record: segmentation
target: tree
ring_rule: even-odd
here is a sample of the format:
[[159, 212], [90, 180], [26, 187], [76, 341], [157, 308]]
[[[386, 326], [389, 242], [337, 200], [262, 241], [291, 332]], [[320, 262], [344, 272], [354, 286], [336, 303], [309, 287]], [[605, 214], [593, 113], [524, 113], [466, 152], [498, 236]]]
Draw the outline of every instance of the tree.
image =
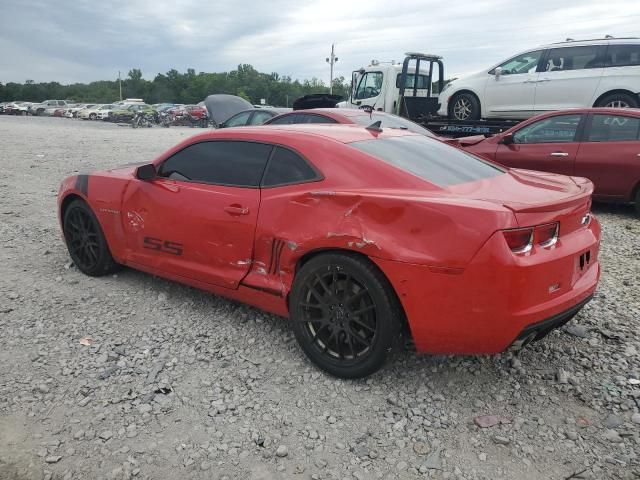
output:
[[[250, 64], [239, 64], [237, 69], [227, 72], [210, 73], [204, 72], [195, 73], [195, 69], [190, 68], [183, 74], [173, 68], [164, 74], [159, 73], [151, 80], [145, 80], [140, 69], [132, 68], [122, 83], [124, 97], [141, 97], [148, 103], [157, 103], [166, 102], [190, 104], [199, 102], [209, 95], [217, 93], [226, 93], [240, 96], [257, 105], [263, 97], [268, 104], [276, 106], [290, 105], [297, 98], [305, 94], [328, 92], [328, 87], [318, 78], [300, 81], [276, 72], [260, 73]], [[61, 85], [56, 82], [37, 83], [28, 79], [24, 84], [14, 83], [0, 84], [0, 101], [22, 100], [40, 101], [52, 98], [71, 99], [81, 102], [111, 103], [119, 98], [119, 82], [115, 79], [82, 84]], [[333, 89], [335, 93], [343, 95], [348, 94], [349, 85], [344, 83], [344, 77], [334, 79]]]

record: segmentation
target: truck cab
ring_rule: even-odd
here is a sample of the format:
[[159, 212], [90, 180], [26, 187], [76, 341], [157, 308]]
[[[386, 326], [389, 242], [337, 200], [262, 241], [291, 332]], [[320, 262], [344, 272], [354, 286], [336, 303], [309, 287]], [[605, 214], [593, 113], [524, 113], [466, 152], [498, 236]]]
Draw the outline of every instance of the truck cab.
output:
[[[443, 89], [443, 66], [440, 56], [412, 53], [407, 53], [404, 61], [401, 65], [394, 62], [386, 63], [373, 60], [371, 64], [352, 73], [351, 91], [349, 99], [338, 104], [339, 108], [369, 109], [397, 114], [415, 120], [434, 114], [437, 110], [438, 93]], [[434, 82], [433, 77], [437, 68], [438, 80]]]

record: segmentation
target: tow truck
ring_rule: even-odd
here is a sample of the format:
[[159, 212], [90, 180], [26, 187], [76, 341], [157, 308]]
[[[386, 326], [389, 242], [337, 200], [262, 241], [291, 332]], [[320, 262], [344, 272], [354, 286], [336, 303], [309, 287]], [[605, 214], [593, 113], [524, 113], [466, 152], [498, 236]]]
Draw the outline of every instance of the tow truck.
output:
[[461, 121], [438, 116], [437, 112], [439, 108], [438, 95], [444, 88], [444, 66], [441, 56], [414, 52], [407, 52], [401, 65], [394, 62], [384, 63], [373, 60], [370, 65], [353, 72], [352, 77], [350, 98], [335, 105], [340, 108], [353, 108], [382, 111], [399, 115], [422, 125], [441, 136], [457, 137], [475, 135], [490, 135], [502, 132], [517, 124], [517, 120], [473, 120]]

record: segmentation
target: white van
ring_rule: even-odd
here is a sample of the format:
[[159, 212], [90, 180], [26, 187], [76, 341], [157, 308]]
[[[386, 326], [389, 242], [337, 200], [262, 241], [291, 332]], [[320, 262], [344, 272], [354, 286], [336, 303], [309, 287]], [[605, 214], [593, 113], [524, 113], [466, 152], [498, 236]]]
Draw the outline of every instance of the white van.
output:
[[636, 108], [640, 106], [640, 38], [608, 38], [580, 41], [569, 40], [526, 51], [483, 71], [457, 79], [447, 84], [439, 97], [440, 107], [437, 114], [456, 120], [474, 120], [482, 118], [525, 119], [542, 112], [571, 108], [610, 107], [629, 107]]

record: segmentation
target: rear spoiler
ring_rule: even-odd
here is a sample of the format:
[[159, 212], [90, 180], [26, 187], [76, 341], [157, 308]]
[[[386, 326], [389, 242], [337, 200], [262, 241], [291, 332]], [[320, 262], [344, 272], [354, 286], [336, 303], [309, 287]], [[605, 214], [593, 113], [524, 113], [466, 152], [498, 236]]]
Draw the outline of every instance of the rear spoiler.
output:
[[[577, 185], [581, 187], [581, 192], [564, 200], [540, 203], [535, 205], [527, 205], [523, 204], [522, 206], [503, 204], [504, 207], [507, 208], [515, 213], [536, 213], [560, 210], [583, 204], [587, 201], [590, 201], [594, 188], [593, 183], [586, 179], [571, 177]], [[577, 180], [586, 180], [586, 183], [575, 181]]]

